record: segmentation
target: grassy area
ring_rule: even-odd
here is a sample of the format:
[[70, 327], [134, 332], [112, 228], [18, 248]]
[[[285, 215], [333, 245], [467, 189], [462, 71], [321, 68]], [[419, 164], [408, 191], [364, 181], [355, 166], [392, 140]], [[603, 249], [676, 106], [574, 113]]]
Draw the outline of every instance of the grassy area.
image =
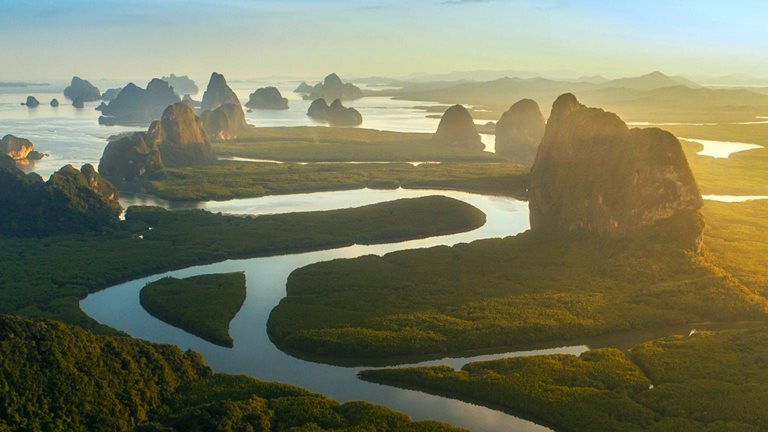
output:
[[314, 431], [457, 432], [461, 430], [442, 423], [425, 421], [415, 422], [405, 415], [367, 402], [339, 403], [324, 396], [290, 385], [260, 381], [249, 377], [213, 373], [198, 354], [190, 351], [184, 353], [175, 346], [153, 344], [132, 338], [96, 336], [82, 329], [46, 321], [35, 321], [9, 316], [0, 316], [0, 413], [0, 430], [68, 432], [107, 431], [165, 432], [170, 431], [200, 432], [207, 431]]
[[764, 367], [768, 352], [768, 328], [696, 333], [690, 336], [676, 336], [644, 343], [631, 349], [631, 361], [615, 348], [589, 351], [578, 357], [567, 355], [555, 355], [505, 359], [467, 364], [459, 372], [448, 367], [408, 368], [364, 371], [360, 374], [364, 379], [468, 400], [528, 416], [550, 425], [561, 431], [758, 431], [768, 429], [768, 418], [764, 408], [768, 400], [768, 370]]
[[226, 347], [233, 347], [233, 340], [229, 334], [229, 324], [240, 309], [246, 297], [245, 275], [241, 272], [237, 273], [203, 275], [182, 279], [167, 277], [146, 285], [140, 292], [140, 301], [145, 310], [157, 318], [163, 321], [218, 345]]
[[169, 211], [148, 207], [131, 207], [117, 231], [112, 233], [35, 238], [0, 238], [0, 313], [13, 313], [35, 317], [47, 317], [92, 328], [96, 324], [79, 309], [77, 302], [89, 293], [123, 281], [173, 269], [238, 257], [263, 256], [347, 246], [356, 243], [368, 244], [389, 242], [471, 230], [485, 224], [485, 214], [466, 203], [439, 196], [399, 200], [350, 209], [253, 217], [222, 216], [202, 211]]
[[288, 127], [283, 128], [254, 128], [236, 140], [215, 143], [214, 148], [218, 155], [296, 162], [331, 162], [354, 161], [364, 162], [379, 161], [447, 161], [455, 162], [482, 161], [499, 161], [495, 154], [482, 151], [443, 146], [432, 142], [432, 134], [422, 133], [407, 133], [354, 128], [312, 127]]
[[381, 164], [282, 164], [222, 161], [214, 165], [166, 170], [153, 176], [145, 182], [146, 190], [160, 197], [171, 200], [224, 200], [234, 198], [256, 197], [264, 195], [358, 189], [362, 188], [393, 189], [400, 187], [446, 189], [519, 197], [526, 196], [529, 170], [527, 166], [503, 163], [450, 163], [414, 165], [403, 163]]
[[295, 352], [329, 357], [329, 361], [340, 360], [368, 363], [402, 355], [440, 355], [471, 350], [503, 350], [528, 347], [540, 343], [559, 343], [618, 331], [645, 329], [685, 323], [766, 319], [767, 301], [716, 265], [714, 257], [693, 255], [652, 242], [644, 245], [573, 238], [548, 238], [526, 233], [513, 237], [477, 241], [469, 244], [408, 251], [314, 264], [294, 271], [288, 279], [287, 296], [270, 314], [268, 331], [279, 347]]

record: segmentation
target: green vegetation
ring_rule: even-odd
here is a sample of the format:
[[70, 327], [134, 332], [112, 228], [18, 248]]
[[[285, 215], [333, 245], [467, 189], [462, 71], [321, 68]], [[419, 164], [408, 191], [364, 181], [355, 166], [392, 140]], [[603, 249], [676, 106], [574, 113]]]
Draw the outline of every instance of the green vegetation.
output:
[[342, 359], [362, 363], [405, 355], [439, 355], [470, 350], [496, 350], [527, 347], [539, 343], [559, 343], [596, 335], [686, 323], [765, 319], [768, 303], [765, 299], [715, 265], [712, 258], [665, 247], [650, 239], [647, 244], [591, 240], [586, 238], [546, 238], [529, 232], [513, 237], [475, 241], [469, 244], [401, 252], [314, 264], [294, 271], [289, 277], [286, 298], [271, 312], [267, 329], [277, 345], [292, 352], [327, 356], [331, 362]]
[[688, 337], [678, 336], [643, 343], [631, 349], [631, 362], [617, 349], [604, 349], [589, 351], [580, 356], [556, 355], [515, 358], [466, 364], [459, 372], [448, 367], [410, 368], [365, 371], [360, 374], [363, 379], [470, 400], [534, 418], [563, 431], [759, 431], [768, 429], [768, 417], [765, 413], [768, 391], [768, 372], [764, 366], [768, 353], [768, 328], [713, 332], [698, 332]]
[[447, 189], [518, 197], [525, 196], [529, 170], [527, 166], [502, 163], [450, 163], [413, 165], [405, 163], [369, 164], [313, 164], [309, 165], [238, 162], [227, 161], [205, 166], [174, 169], [169, 169], [151, 176], [145, 183], [146, 190], [162, 198], [172, 200], [224, 200], [234, 198], [256, 197], [264, 195], [358, 189], [367, 187], [380, 189], [419, 188]]
[[215, 143], [214, 148], [219, 156], [230, 156], [296, 162], [337, 162], [350, 161], [361, 162], [384, 161], [400, 162], [413, 161], [449, 161], [453, 162], [484, 161], [500, 161], [493, 153], [476, 150], [448, 147], [433, 143], [431, 139], [432, 134], [418, 133], [406, 133], [353, 128], [313, 127], [292, 127], [290, 128], [254, 128], [239, 136], [237, 140]]
[[284, 384], [264, 382], [248, 377], [212, 373], [198, 354], [191, 352], [182, 353], [177, 347], [153, 344], [132, 338], [97, 336], [85, 330], [50, 321], [34, 321], [18, 317], [0, 316], [0, 424], [1, 431], [44, 431], [59, 432], [102, 431], [226, 431], [390, 431], [395, 432], [460, 431], [450, 426], [434, 422], [413, 422], [409, 417], [382, 407], [363, 402], [338, 403], [326, 397]]
[[246, 296], [245, 274], [240, 273], [203, 275], [182, 279], [167, 277], [148, 284], [140, 291], [140, 301], [145, 310], [155, 317], [218, 345], [232, 347], [233, 341], [228, 332], [230, 322], [241, 308]]
[[78, 301], [89, 293], [123, 281], [168, 270], [232, 258], [271, 255], [346, 246], [353, 244], [370, 244], [440, 235], [474, 229], [485, 224], [485, 214], [464, 202], [438, 196], [399, 200], [350, 209], [252, 217], [224, 216], [201, 211], [169, 211], [148, 207], [131, 207], [117, 231], [111, 233], [38, 238], [0, 238], [0, 313], [14, 313], [34, 317], [46, 317], [91, 327], [96, 324], [78, 308]]

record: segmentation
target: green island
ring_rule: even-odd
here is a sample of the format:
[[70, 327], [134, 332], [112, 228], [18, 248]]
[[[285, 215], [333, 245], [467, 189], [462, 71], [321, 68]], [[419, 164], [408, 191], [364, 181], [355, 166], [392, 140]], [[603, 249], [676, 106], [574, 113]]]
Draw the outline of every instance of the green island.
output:
[[233, 347], [233, 340], [229, 334], [229, 324], [240, 309], [246, 297], [245, 273], [236, 273], [201, 275], [183, 279], [167, 277], [148, 284], [140, 291], [140, 302], [143, 308], [152, 315], [163, 321], [218, 345], [226, 347]]
[[[743, 280], [733, 277], [720, 267], [720, 244], [745, 241], [750, 234], [736, 228], [706, 233], [706, 245], [714, 234], [713, 250], [701, 256], [663, 246], [606, 241], [597, 242], [584, 238], [545, 237], [528, 232], [512, 237], [476, 241], [469, 244], [407, 251], [313, 264], [295, 271], [289, 277], [286, 297], [272, 310], [267, 327], [277, 345], [294, 353], [326, 356], [330, 362], [345, 360], [363, 364], [404, 355], [436, 356], [474, 350], [502, 351], [545, 343], [563, 343], [597, 335], [687, 323], [756, 320], [766, 319], [768, 302]], [[765, 243], [745, 243], [742, 249], [757, 254], [768, 252]], [[713, 212], [705, 213], [717, 226], [732, 227]], [[745, 203], [740, 209], [748, 209], [752, 203]]]
[[31, 431], [72, 432], [107, 430], [146, 432], [165, 432], [174, 430], [194, 432], [215, 431], [324, 431], [457, 432], [461, 430], [441, 423], [427, 421], [415, 422], [403, 414], [365, 402], [349, 402], [341, 404], [322, 395], [289, 385], [262, 381], [250, 377], [213, 373], [199, 354], [168, 345], [154, 344], [127, 337], [99, 336], [80, 328], [45, 320], [30, 320], [19, 316], [0, 315], [0, 386], [3, 390], [0, 400], [3, 410], [0, 420], [0, 431], [27, 430]]
[[241, 134], [236, 140], [216, 142], [213, 147], [219, 156], [239, 157], [294, 162], [391, 162], [426, 161], [457, 162], [490, 162], [502, 160], [493, 153], [459, 147], [448, 147], [432, 141], [432, 133], [407, 133], [356, 128], [320, 127], [286, 127], [284, 128], [253, 128]]
[[291, 253], [361, 244], [383, 243], [467, 231], [483, 225], [486, 217], [481, 211], [463, 202], [440, 196], [432, 196], [414, 199], [404, 199], [348, 209], [250, 217], [228, 216], [198, 210], [186, 211], [169, 211], [152, 207], [130, 207], [126, 213], [126, 218], [114, 232], [76, 235], [61, 235], [42, 238], [20, 237], [0, 237], [0, 313], [12, 313], [31, 317], [55, 319], [102, 331], [109, 331], [85, 315], [78, 306], [78, 301], [90, 293], [120, 282], [169, 270], [228, 259]]
[[381, 189], [411, 188], [446, 189], [518, 197], [525, 197], [529, 171], [528, 166], [504, 163], [449, 163], [413, 165], [405, 163], [360, 164], [283, 164], [225, 161], [221, 161], [210, 165], [169, 169], [154, 174], [144, 181], [144, 187], [151, 193], [167, 200], [221, 200], [269, 195], [372, 188]]
[[763, 365], [768, 353], [768, 328], [709, 332], [696, 332], [688, 336], [674, 336], [646, 342], [632, 348], [627, 355], [616, 349], [600, 349], [588, 351], [579, 356], [567, 355], [552, 355], [512, 358], [467, 364], [458, 371], [446, 366], [373, 370], [363, 371], [360, 375], [363, 379], [467, 400], [529, 417], [562, 431], [757, 431], [768, 428], [764, 412], [768, 387], [768, 373]]

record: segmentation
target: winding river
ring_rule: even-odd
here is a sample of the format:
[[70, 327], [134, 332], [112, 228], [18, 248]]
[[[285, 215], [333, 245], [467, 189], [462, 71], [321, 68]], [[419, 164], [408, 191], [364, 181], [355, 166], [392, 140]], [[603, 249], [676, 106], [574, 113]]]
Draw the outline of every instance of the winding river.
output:
[[[450, 191], [420, 190], [362, 190], [314, 193], [199, 203], [197, 207], [217, 212], [255, 215], [352, 207], [390, 200], [438, 194], [458, 199], [473, 205], [486, 213], [487, 221], [485, 225], [471, 232], [379, 245], [360, 245], [314, 252], [248, 259], [231, 260], [153, 275], [117, 285], [90, 295], [79, 304], [85, 312], [98, 321], [136, 337], [155, 342], [175, 344], [181, 348], [199, 351], [216, 371], [247, 374], [262, 379], [291, 383], [329, 396], [340, 401], [365, 400], [384, 405], [407, 414], [416, 419], [435, 419], [478, 431], [547, 431], [545, 427], [495, 410], [447, 398], [365, 382], [356, 377], [358, 371], [364, 368], [334, 366], [297, 359], [277, 349], [267, 337], [266, 321], [271, 310], [284, 297], [287, 277], [293, 270], [316, 262], [339, 258], [350, 258], [368, 254], [382, 254], [398, 250], [448, 245], [480, 239], [513, 235], [528, 229], [528, 203], [509, 198]], [[186, 277], [201, 274], [245, 271], [247, 283], [247, 298], [242, 308], [231, 324], [230, 332], [235, 342], [233, 349], [219, 347], [162, 322], [146, 313], [139, 303], [139, 292], [144, 285], [165, 276]], [[588, 348], [584, 345], [551, 349], [424, 361], [413, 365], [449, 364], [457, 369], [467, 362], [519, 355], [558, 353], [579, 354]], [[170, 207], [169, 203], [146, 197], [133, 196], [126, 199], [123, 205], [152, 204]]]

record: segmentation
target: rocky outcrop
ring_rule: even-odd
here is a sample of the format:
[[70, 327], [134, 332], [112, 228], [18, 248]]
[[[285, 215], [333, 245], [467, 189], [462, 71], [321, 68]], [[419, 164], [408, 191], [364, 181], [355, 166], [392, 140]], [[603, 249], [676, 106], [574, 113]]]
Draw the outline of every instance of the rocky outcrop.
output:
[[26, 175], [15, 167], [7, 164], [7, 158], [6, 163], [0, 162], [0, 234], [20, 236], [41, 236], [106, 230], [116, 226], [121, 209], [114, 187], [97, 173], [91, 165], [85, 165], [79, 171], [68, 164], [52, 175], [46, 183], [40, 176], [34, 173]]
[[74, 101], [79, 97], [83, 102], [96, 101], [101, 99], [101, 93], [98, 88], [94, 86], [88, 81], [75, 76], [72, 79], [70, 86], [66, 87], [64, 91], [64, 96], [73, 101]]
[[180, 101], [179, 97], [175, 94], [167, 82], [159, 79], [152, 79], [144, 90], [132, 83], [123, 88], [114, 100], [113, 100], [101, 110], [103, 115], [99, 119], [99, 123], [109, 125], [119, 124], [126, 125], [145, 124], [159, 118], [167, 107]]
[[4, 154], [13, 159], [14, 160], [22, 160], [26, 159], [34, 149], [32, 142], [26, 139], [17, 137], [9, 134], [4, 136], [0, 141], [0, 153]]
[[211, 76], [206, 90], [201, 103], [201, 111], [212, 111], [223, 105], [230, 104], [240, 105], [240, 102], [233, 90], [228, 86], [226, 80], [223, 75], [214, 72]]
[[313, 87], [307, 84], [306, 82], [302, 81], [296, 89], [294, 89], [294, 93], [306, 94], [310, 94], [313, 90]]
[[55, 108], [59, 106], [59, 101], [55, 98], [53, 98], [50, 102], [50, 106]]
[[321, 98], [313, 101], [308, 110], [307, 115], [313, 119], [326, 122], [334, 126], [354, 126], [362, 124], [363, 119], [362, 116], [356, 109], [344, 107], [338, 98], [329, 106], [325, 100]]
[[30, 108], [34, 108], [40, 105], [40, 103], [35, 97], [30, 95], [26, 98], [26, 102], [23, 104]]
[[206, 111], [201, 114], [201, 119], [208, 136], [212, 140], [224, 141], [231, 140], [236, 138], [249, 127], [246, 121], [242, 107], [238, 104], [225, 104], [211, 111]]
[[105, 101], [109, 102], [115, 99], [119, 94], [121, 92], [123, 88], [122, 87], [120, 88], [111, 88], [107, 90], [102, 94], [101, 99]]
[[161, 79], [169, 84], [177, 95], [180, 96], [187, 94], [198, 94], [199, 89], [194, 81], [186, 75], [182, 76], [178, 76], [172, 73], [168, 76], [161, 77]]
[[545, 121], [538, 104], [530, 99], [522, 99], [511, 106], [509, 110], [505, 112], [495, 126], [495, 153], [516, 162], [529, 164], [534, 161], [538, 147], [544, 135], [545, 127]]
[[101, 102], [98, 106], [93, 109], [97, 111], [102, 111], [102, 112], [107, 108], [107, 104], [105, 102]]
[[160, 120], [152, 123], [147, 132], [138, 132], [111, 142], [106, 146], [99, 165], [99, 172], [114, 183], [122, 187], [135, 184], [146, 174], [160, 171], [165, 167], [173, 167], [197, 165], [211, 162], [216, 160], [201, 120], [197, 116], [192, 108], [183, 103], [177, 103], [166, 108]]
[[304, 99], [311, 100], [315, 100], [321, 98], [328, 100], [334, 100], [338, 99], [342, 101], [358, 99], [364, 97], [361, 89], [350, 83], [343, 83], [339, 76], [333, 72], [325, 78], [323, 82], [313, 87], [309, 95], [305, 95]]
[[257, 90], [250, 94], [249, 101], [244, 105], [247, 107], [257, 109], [282, 110], [288, 109], [288, 99], [283, 97], [277, 88], [273, 87], [264, 87]]
[[625, 123], [615, 114], [584, 106], [571, 94], [564, 94], [555, 101], [532, 171], [529, 202], [531, 227], [534, 232], [577, 233], [600, 237], [641, 239], [659, 242], [672, 242], [685, 248], [698, 249], [704, 224], [701, 213], [702, 199], [679, 142], [671, 133], [658, 129], [628, 129]]
[[72, 106], [78, 109], [80, 109], [84, 108], [84, 100], [79, 96], [78, 96], [74, 98], [72, 102]]
[[471, 116], [467, 110], [461, 105], [455, 105], [448, 108], [442, 116], [436, 132], [432, 137], [433, 142], [449, 147], [455, 147], [481, 150], [485, 148]]

